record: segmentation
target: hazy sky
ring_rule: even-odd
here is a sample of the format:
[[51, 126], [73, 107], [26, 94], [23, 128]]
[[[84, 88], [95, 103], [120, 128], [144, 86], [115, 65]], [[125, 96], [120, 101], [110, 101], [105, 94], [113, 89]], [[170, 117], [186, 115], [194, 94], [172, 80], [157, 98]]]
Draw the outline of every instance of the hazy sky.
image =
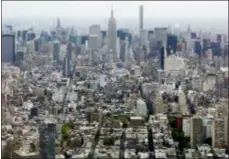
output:
[[159, 2], [153, 1], [133, 1], [131, 2], [113, 1], [65, 1], [67, 2], [62, 1], [2, 1], [2, 17], [4, 18], [11, 17], [9, 18], [18, 17], [30, 17], [34, 16], [39, 17], [47, 16], [48, 17], [66, 17], [66, 16], [87, 18], [94, 17], [106, 17], [110, 15], [111, 6], [113, 6], [115, 18], [139, 18], [139, 5], [143, 4], [144, 8], [144, 18], [151, 18], [160, 17], [167, 18], [200, 17], [209, 18], [220, 17], [228, 19], [228, 1], [198, 1], [172, 1], [163, 1]]

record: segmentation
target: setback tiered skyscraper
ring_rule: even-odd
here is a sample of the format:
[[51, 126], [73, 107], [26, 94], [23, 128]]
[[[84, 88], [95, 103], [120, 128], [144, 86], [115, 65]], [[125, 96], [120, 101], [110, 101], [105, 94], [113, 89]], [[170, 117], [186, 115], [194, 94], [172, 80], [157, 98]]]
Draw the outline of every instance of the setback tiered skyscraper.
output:
[[116, 25], [116, 21], [113, 14], [113, 8], [111, 11], [111, 16], [108, 23], [108, 47], [109, 51], [112, 51], [113, 56], [113, 60], [116, 59], [117, 59], [117, 52], [116, 48], [117, 44], [116, 45], [117, 41], [117, 34]]

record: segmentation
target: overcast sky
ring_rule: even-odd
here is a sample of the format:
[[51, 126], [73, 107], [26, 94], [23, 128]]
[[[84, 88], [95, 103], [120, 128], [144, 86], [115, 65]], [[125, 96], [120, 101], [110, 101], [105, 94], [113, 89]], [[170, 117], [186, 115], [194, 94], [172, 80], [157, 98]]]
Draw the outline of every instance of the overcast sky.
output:
[[189, 1], [191, 2], [183, 1], [163, 1], [159, 2], [153, 1], [134, 1], [130, 2], [114, 1], [90, 1], [92, 2], [86, 1], [35, 1], [2, 1], [2, 17], [4, 18], [11, 17], [9, 18], [18, 17], [29, 17], [33, 16], [38, 17], [66, 17], [66, 16], [83, 18], [98, 17], [106, 17], [110, 15], [111, 6], [113, 6], [115, 18], [139, 18], [139, 5], [143, 4], [144, 8], [144, 18], [153, 18], [157, 17], [170, 18], [181, 18], [186, 17], [203, 18], [201, 17], [208, 18], [220, 17], [228, 19], [228, 1], [208, 1]]

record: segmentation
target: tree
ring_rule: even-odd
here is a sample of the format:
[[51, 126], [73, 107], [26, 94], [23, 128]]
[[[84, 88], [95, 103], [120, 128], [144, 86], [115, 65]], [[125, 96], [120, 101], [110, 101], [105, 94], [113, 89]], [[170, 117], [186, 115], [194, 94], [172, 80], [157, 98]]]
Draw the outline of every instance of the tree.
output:
[[73, 129], [69, 126], [71, 125], [65, 124], [62, 128], [61, 133], [62, 131], [62, 136], [64, 140], [68, 140], [67, 139], [69, 135], [69, 132]]
[[168, 116], [169, 125], [173, 128], [176, 128], [176, 117], [172, 116]]

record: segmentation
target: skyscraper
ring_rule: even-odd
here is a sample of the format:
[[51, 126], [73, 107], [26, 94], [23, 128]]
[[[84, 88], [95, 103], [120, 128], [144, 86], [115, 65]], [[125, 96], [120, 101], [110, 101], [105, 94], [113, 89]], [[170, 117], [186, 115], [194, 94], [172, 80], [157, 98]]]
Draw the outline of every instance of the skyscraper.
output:
[[221, 118], [215, 118], [214, 123], [213, 121], [212, 132], [212, 146], [215, 147], [219, 148], [225, 145], [226, 145], [227, 141], [226, 142], [227, 138], [227, 135], [225, 133], [227, 132], [226, 127], [226, 117], [225, 119]]
[[113, 14], [113, 8], [111, 11], [111, 16], [108, 23], [108, 47], [109, 51], [112, 51], [113, 57], [113, 59], [117, 59], [117, 52], [116, 48], [117, 38], [116, 21]]
[[65, 77], [69, 77], [70, 75], [70, 59], [67, 55], [64, 59], [63, 72], [63, 76]]
[[191, 143], [191, 147], [194, 148], [199, 144], [202, 144], [204, 130], [203, 129], [203, 123], [202, 118], [201, 118], [197, 116], [193, 117], [192, 116], [191, 123], [191, 130], [190, 137]]
[[160, 50], [160, 69], [163, 70], [164, 70], [164, 67], [165, 63], [164, 65], [165, 59], [165, 53], [164, 48], [163, 46]]
[[54, 45], [53, 48], [53, 60], [59, 61], [60, 59], [60, 45], [59, 41], [55, 41], [53, 45]]
[[140, 5], [139, 10], [139, 34], [143, 29], [143, 7], [144, 6]]
[[15, 39], [14, 35], [8, 34], [6, 35], [2, 35], [2, 62], [5, 63], [14, 63], [15, 61]]
[[43, 159], [55, 159], [56, 152], [55, 151], [55, 145], [56, 129], [56, 124], [54, 123], [49, 122], [45, 122], [39, 127], [40, 141], [40, 157]]

